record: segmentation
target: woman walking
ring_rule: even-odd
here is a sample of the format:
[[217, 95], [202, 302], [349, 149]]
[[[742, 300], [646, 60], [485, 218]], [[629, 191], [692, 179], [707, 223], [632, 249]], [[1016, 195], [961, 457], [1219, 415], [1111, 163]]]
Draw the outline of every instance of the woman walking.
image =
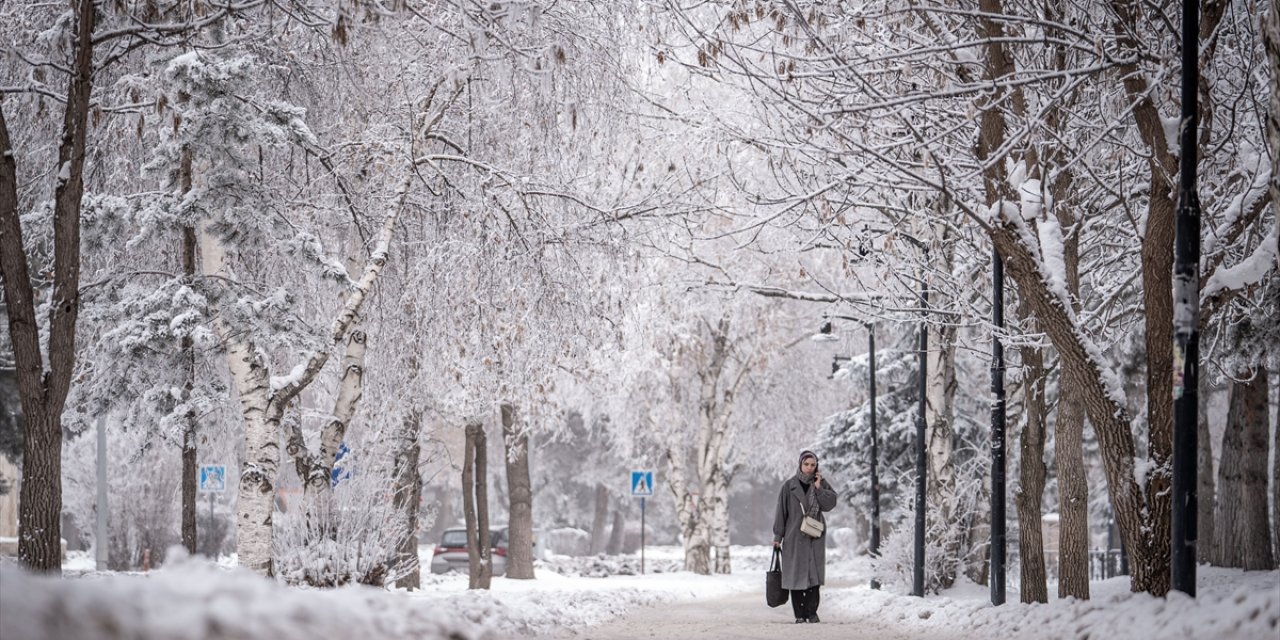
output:
[[[825, 570], [825, 517], [821, 514], [836, 507], [837, 494], [818, 471], [818, 458], [813, 452], [805, 450], [800, 456], [798, 472], [783, 483], [780, 490], [773, 528], [775, 547], [782, 547], [782, 586], [790, 591], [790, 597], [797, 623], [819, 623], [817, 611], [820, 600], [819, 589], [824, 582]], [[817, 520], [821, 526], [817, 527], [805, 522], [806, 517]]]

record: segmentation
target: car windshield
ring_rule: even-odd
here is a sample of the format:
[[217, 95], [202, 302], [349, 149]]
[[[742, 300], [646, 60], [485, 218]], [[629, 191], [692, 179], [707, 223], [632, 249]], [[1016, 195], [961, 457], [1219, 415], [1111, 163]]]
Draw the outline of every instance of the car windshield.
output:
[[446, 531], [442, 538], [441, 547], [454, 547], [465, 548], [467, 545], [467, 539], [466, 532], [461, 530]]
[[[451, 548], [467, 548], [467, 538], [465, 530], [448, 530], [443, 534], [440, 546]], [[500, 530], [490, 532], [490, 546], [496, 547], [505, 545], [505, 538], [504, 531]]]

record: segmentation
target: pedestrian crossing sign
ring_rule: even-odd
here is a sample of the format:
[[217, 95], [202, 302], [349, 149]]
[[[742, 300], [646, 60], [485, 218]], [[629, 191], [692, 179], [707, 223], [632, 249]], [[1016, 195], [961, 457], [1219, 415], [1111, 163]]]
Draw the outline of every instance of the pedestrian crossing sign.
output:
[[653, 478], [655, 473], [651, 470], [633, 470], [631, 473], [631, 495], [634, 497], [652, 497], [654, 493]]

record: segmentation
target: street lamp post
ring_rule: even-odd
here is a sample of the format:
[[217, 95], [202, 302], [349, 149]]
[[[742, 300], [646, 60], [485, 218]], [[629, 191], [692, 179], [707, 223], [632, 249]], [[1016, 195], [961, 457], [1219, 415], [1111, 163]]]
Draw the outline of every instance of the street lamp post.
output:
[[[831, 317], [858, 322], [868, 329], [869, 367], [870, 447], [870, 536], [868, 552], [871, 557], [878, 557], [881, 537], [880, 516], [880, 497], [878, 477], [878, 439], [876, 410], [875, 351], [875, 337], [873, 324], [854, 317], [836, 315]], [[832, 332], [832, 324], [829, 320], [824, 322], [820, 330], [821, 335], [830, 336]], [[833, 363], [833, 375], [838, 369], [840, 356], [835, 356]], [[880, 585], [878, 579], [873, 578], [870, 585], [874, 589], [878, 589]]]
[[[925, 514], [927, 478], [927, 456], [926, 452], [927, 422], [926, 412], [927, 400], [927, 378], [928, 332], [927, 324], [922, 322], [919, 328], [919, 343], [920, 347], [918, 377], [918, 386], [919, 402], [916, 429], [916, 465], [915, 520], [913, 566], [913, 584], [912, 595], [922, 597], [924, 592], [925, 535], [926, 521]], [[927, 309], [929, 292], [927, 284], [922, 282], [922, 307]]]
[[1172, 472], [1171, 547], [1171, 587], [1192, 597], [1196, 595], [1197, 504], [1198, 404], [1199, 308], [1200, 212], [1196, 184], [1199, 75], [1199, 0], [1183, 0], [1182, 71], [1180, 138], [1180, 174], [1179, 197], [1175, 228], [1175, 258], [1173, 286], [1175, 343], [1175, 368]]
[[992, 485], [991, 504], [990, 598], [993, 605], [1005, 604], [1006, 596], [1006, 397], [1004, 383], [1005, 364], [1003, 346], [1000, 333], [1004, 326], [1003, 301], [1003, 262], [999, 254], [993, 251], [993, 277], [992, 320], [994, 328], [992, 343], [992, 360], [991, 371], [993, 398], [991, 409], [991, 451], [992, 457], [991, 480]]

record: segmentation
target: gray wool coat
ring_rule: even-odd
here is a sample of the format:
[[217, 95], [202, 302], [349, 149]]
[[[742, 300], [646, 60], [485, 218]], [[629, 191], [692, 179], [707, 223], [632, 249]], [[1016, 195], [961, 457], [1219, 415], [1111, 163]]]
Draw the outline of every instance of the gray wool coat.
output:
[[[774, 540], [782, 543], [782, 587], [791, 590], [802, 590], [823, 584], [825, 576], [825, 552], [826, 532], [820, 538], [813, 538], [799, 531], [803, 519], [802, 502], [807, 505], [804, 487], [795, 476], [784, 482], [780, 490], [773, 528]], [[816, 489], [820, 513], [808, 514], [827, 523], [823, 513], [832, 510], [837, 504], [838, 493], [832, 488], [824, 476], [821, 488]]]

